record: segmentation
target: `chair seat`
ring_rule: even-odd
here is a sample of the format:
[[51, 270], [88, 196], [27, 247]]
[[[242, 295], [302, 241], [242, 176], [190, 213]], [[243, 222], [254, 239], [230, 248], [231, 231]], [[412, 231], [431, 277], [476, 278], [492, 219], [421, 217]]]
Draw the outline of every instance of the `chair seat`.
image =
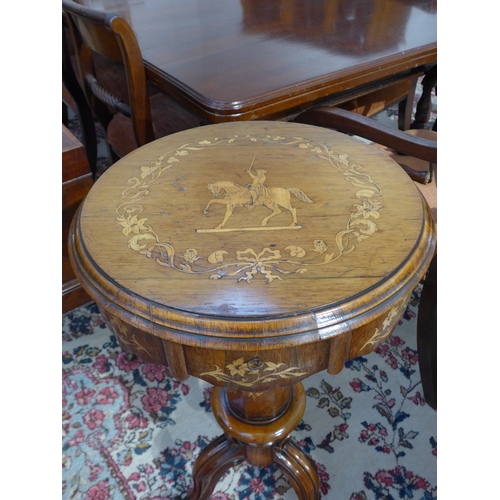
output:
[[[163, 94], [158, 93], [150, 97], [150, 103], [154, 135], [156, 139], [181, 131], [200, 126], [201, 122], [200, 118], [186, 110], [183, 106], [171, 98]], [[113, 118], [108, 127], [107, 134], [108, 143], [119, 156], [123, 156], [129, 153], [138, 147], [135, 140], [133, 130], [132, 119], [118, 113]]]

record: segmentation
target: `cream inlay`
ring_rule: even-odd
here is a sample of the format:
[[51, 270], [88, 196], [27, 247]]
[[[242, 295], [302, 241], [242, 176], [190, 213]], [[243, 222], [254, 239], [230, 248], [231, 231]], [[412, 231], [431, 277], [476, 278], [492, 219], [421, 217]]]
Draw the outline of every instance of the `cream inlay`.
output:
[[[215, 139], [186, 144], [165, 153], [149, 166], [141, 166], [139, 176], [128, 180], [129, 187], [122, 192], [120, 203], [116, 207], [117, 219], [124, 235], [128, 237], [128, 247], [141, 255], [154, 260], [158, 265], [171, 268], [182, 273], [205, 274], [212, 279], [216, 280], [228, 277], [238, 277], [238, 281], [250, 283], [259, 273], [269, 283], [276, 279], [282, 280], [282, 276], [303, 274], [311, 267], [331, 264], [341, 257], [355, 250], [357, 245], [377, 231], [376, 221], [380, 216], [379, 210], [383, 207], [381, 189], [368, 174], [361, 172], [363, 167], [350, 161], [347, 154], [335, 151], [328, 145], [297, 137], [246, 136]], [[242, 248], [231, 254], [219, 248], [208, 255], [200, 255], [195, 247], [178, 251], [170, 241], [162, 241], [153, 228], [147, 224], [148, 219], [139, 217], [144, 208], [140, 202], [150, 193], [150, 188], [164, 171], [182, 162], [184, 158], [201, 150], [235, 142], [236, 141], [276, 143], [317, 155], [358, 189], [355, 194], [356, 202], [344, 229], [332, 235], [330, 242], [319, 238], [312, 241], [309, 249], [294, 245], [292, 237], [283, 249], [259, 248]], [[266, 171], [262, 169], [252, 170], [253, 160], [251, 165], [245, 170], [252, 180], [251, 185], [244, 187], [230, 181], [219, 181], [207, 186], [214, 197], [208, 201], [203, 212], [206, 214], [213, 203], [222, 203], [227, 207], [224, 219], [214, 228], [198, 228], [197, 232], [223, 232], [236, 231], [301, 229], [297, 222], [296, 210], [291, 204], [291, 195], [307, 204], [314, 203], [300, 188], [269, 188], [265, 185]], [[224, 228], [225, 224], [237, 207], [256, 210], [263, 206], [270, 208], [273, 212], [262, 220], [260, 227], [235, 228]], [[269, 219], [281, 211], [279, 207], [289, 210], [292, 220], [289, 226], [268, 227]]]
[[[216, 366], [214, 371], [202, 373], [198, 376], [209, 376], [223, 382], [230, 382], [243, 387], [251, 387], [258, 383], [266, 383], [271, 382], [280, 378], [286, 379], [287, 378], [307, 376], [310, 372], [299, 372], [299, 367], [294, 367], [286, 368], [286, 364], [282, 363], [265, 362], [259, 359], [260, 363], [256, 366], [255, 359], [245, 362], [243, 357], [233, 361], [224, 367], [230, 374], [225, 373], [220, 367]], [[260, 394], [256, 393], [257, 397]]]

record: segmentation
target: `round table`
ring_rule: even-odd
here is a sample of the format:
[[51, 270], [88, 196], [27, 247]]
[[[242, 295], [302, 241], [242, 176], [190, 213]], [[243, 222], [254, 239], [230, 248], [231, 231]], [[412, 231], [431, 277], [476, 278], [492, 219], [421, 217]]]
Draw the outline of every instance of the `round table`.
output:
[[171, 376], [182, 380], [191, 375], [213, 384], [212, 413], [224, 432], [200, 453], [193, 470], [194, 488], [188, 499], [208, 499], [219, 478], [231, 466], [245, 460], [252, 465], [266, 466], [275, 461], [287, 476], [300, 499], [319, 499], [319, 481], [314, 462], [289, 438], [305, 411], [304, 378], [326, 369], [332, 375], [340, 372], [348, 359], [367, 354], [391, 334], [406, 307], [409, 297], [428, 267], [436, 246], [430, 211], [418, 190], [400, 167], [381, 152], [358, 139], [317, 127], [292, 123], [254, 121], [205, 126], [168, 136], [141, 147], [114, 164], [95, 184], [73, 220], [69, 243], [71, 262], [81, 284], [97, 304], [121, 346], [146, 362], [166, 365]]

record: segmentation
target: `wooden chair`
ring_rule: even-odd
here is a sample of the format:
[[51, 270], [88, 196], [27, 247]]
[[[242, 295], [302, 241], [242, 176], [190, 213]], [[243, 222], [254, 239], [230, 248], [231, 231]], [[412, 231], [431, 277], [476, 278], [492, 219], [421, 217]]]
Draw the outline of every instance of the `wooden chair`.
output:
[[[430, 206], [437, 227], [437, 133], [429, 130], [415, 130], [401, 131], [390, 128], [374, 120], [347, 110], [323, 106], [306, 111], [296, 117], [294, 121], [325, 127], [373, 141], [374, 146], [382, 150], [400, 164], [415, 182]], [[417, 322], [417, 343], [422, 384], [425, 400], [432, 408], [437, 409], [437, 254], [435, 254], [424, 280], [420, 301]]]
[[141, 52], [134, 34], [128, 23], [118, 15], [94, 10], [78, 4], [71, 0], [62, 0], [63, 11], [66, 15], [73, 45], [75, 51], [80, 83], [93, 113], [103, 126], [113, 162], [135, 149], [155, 139], [180, 131], [199, 126], [202, 122], [198, 117], [190, 113], [180, 104], [157, 90], [151, 91], [152, 85], [148, 84]]

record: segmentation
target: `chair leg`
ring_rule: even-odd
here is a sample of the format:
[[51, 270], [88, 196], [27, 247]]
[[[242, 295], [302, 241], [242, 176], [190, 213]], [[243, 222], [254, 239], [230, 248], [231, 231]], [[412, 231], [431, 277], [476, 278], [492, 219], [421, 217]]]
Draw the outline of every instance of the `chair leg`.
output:
[[417, 345], [419, 364], [423, 390], [426, 403], [437, 411], [437, 254], [435, 254], [432, 260], [423, 284], [418, 313], [417, 324]]

